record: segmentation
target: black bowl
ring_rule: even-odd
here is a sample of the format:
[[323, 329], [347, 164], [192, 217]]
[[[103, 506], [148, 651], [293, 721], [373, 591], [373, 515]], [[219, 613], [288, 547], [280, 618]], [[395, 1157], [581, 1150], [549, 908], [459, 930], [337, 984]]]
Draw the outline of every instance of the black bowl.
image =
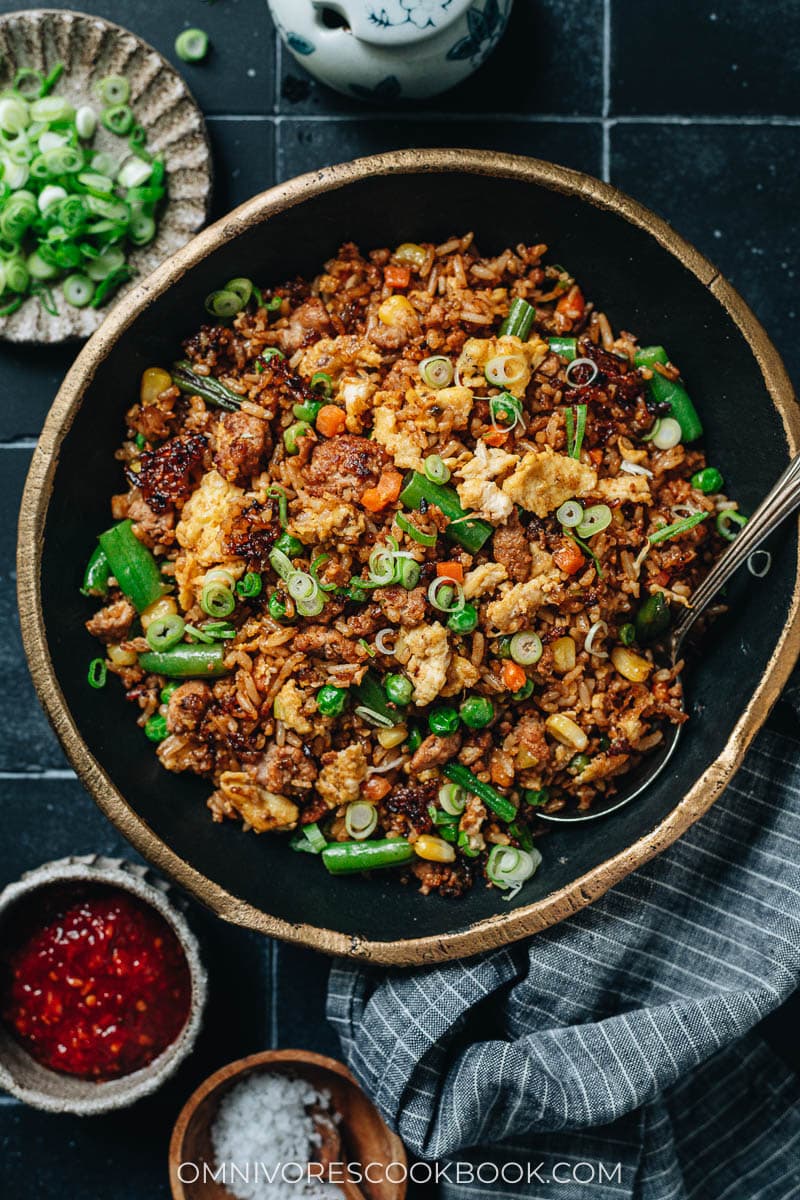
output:
[[243, 834], [237, 825], [213, 825], [204, 803], [209, 785], [196, 777], [168, 775], [159, 765], [118, 686], [95, 692], [86, 685], [87, 664], [97, 649], [82, 627], [89, 611], [78, 591], [81, 570], [108, 519], [109, 496], [124, 486], [113, 452], [144, 367], [171, 362], [182, 339], [203, 322], [203, 298], [226, 278], [244, 274], [265, 281], [315, 273], [346, 239], [366, 248], [474, 230], [483, 254], [522, 242], [547, 242], [554, 259], [566, 263], [617, 328], [633, 330], [646, 342], [665, 343], [681, 367], [704, 418], [710, 461], [723, 470], [727, 490], [750, 512], [797, 449], [800, 428], [790, 384], [771, 342], [744, 303], [712, 266], [659, 219], [608, 185], [552, 164], [491, 153], [434, 150], [383, 155], [308, 175], [258, 196], [198, 237], [121, 302], [80, 354], [54, 403], [31, 467], [20, 522], [19, 571], [23, 633], [37, 690], [80, 776], [101, 807], [143, 854], [230, 920], [332, 952], [401, 964], [470, 954], [523, 936], [561, 919], [597, 896], [679, 836], [721, 793], [787, 677], [799, 648], [797, 528], [788, 525], [773, 548], [773, 568], [765, 581], [742, 577], [729, 591], [730, 612], [714, 626], [687, 680], [691, 719], [669, 768], [639, 800], [615, 816], [576, 828], [559, 827], [541, 844], [545, 860], [536, 877], [510, 904], [494, 889], [475, 887], [464, 899], [425, 898], [388, 875], [334, 881], [314, 857], [290, 853], [283, 838]]

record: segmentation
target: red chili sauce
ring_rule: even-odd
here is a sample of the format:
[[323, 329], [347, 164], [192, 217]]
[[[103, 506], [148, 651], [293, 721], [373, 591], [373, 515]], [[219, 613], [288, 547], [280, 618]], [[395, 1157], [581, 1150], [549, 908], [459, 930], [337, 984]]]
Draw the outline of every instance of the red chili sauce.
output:
[[123, 891], [105, 888], [68, 896], [35, 923], [28, 922], [25, 936], [5, 958], [1, 1017], [29, 1053], [45, 1067], [71, 1075], [100, 1081], [126, 1075], [149, 1064], [178, 1037], [190, 1011], [191, 985], [187, 959], [174, 932], [156, 910]]

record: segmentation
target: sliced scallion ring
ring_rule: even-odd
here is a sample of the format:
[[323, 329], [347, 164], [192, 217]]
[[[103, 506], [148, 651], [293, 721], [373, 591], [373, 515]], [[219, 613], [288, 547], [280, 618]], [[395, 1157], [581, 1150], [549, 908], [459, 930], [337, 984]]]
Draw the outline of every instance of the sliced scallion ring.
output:
[[501, 889], [510, 891], [509, 898], [517, 893], [525, 882], [532, 877], [542, 860], [540, 852], [534, 847], [528, 852], [516, 847], [495, 845], [489, 855], [486, 866], [486, 873], [491, 882]]
[[569, 528], [575, 528], [580, 524], [584, 517], [584, 511], [581, 505], [575, 500], [570, 500], [563, 503], [556, 511], [556, 517], [562, 526]]
[[99, 80], [95, 86], [95, 92], [105, 106], [125, 105], [130, 97], [130, 84], [125, 77], [118, 75], [109, 75]]
[[509, 646], [511, 658], [520, 665], [527, 666], [536, 664], [541, 658], [543, 651], [543, 646], [540, 637], [533, 631], [528, 630], [520, 632], [512, 636]]
[[287, 581], [287, 589], [291, 597], [297, 602], [309, 603], [319, 594], [319, 585], [310, 573], [302, 571], [295, 571]]
[[65, 300], [74, 307], [85, 307], [93, 298], [95, 291], [95, 284], [86, 275], [74, 274], [67, 277], [64, 281], [62, 287]]
[[431, 388], [438, 389], [449, 386], [453, 379], [454, 370], [452, 362], [444, 356], [432, 356], [423, 360], [419, 365], [420, 378]]
[[453, 613], [463, 608], [465, 604], [464, 590], [461, 584], [448, 577], [440, 576], [432, 581], [428, 589], [428, 599], [432, 606], [442, 612]]
[[134, 156], [123, 165], [118, 174], [117, 181], [120, 186], [126, 189], [141, 186], [149, 180], [152, 174], [152, 164]]
[[438, 794], [438, 800], [442, 810], [450, 816], [460, 816], [465, 809], [467, 798], [467, 792], [457, 784], [447, 783], [440, 788]]
[[598, 367], [592, 359], [584, 357], [573, 359], [567, 366], [564, 373], [567, 384], [573, 388], [582, 388], [588, 386], [594, 382], [599, 373]]
[[353, 802], [348, 805], [345, 815], [345, 829], [350, 837], [358, 841], [368, 838], [375, 829], [378, 822], [378, 814], [374, 806], [365, 802]]
[[747, 522], [747, 518], [737, 511], [730, 509], [725, 509], [718, 513], [716, 519], [716, 527], [719, 534], [727, 541], [734, 541], [739, 531]]
[[526, 359], [522, 355], [514, 354], [502, 354], [494, 357], [487, 362], [484, 371], [485, 378], [491, 385], [503, 388], [517, 384], [524, 378], [528, 370]]
[[225, 289], [221, 289], [212, 293], [206, 297], [205, 304], [206, 311], [215, 316], [224, 319], [235, 316], [244, 306], [239, 294]]
[[652, 437], [653, 444], [660, 450], [668, 450], [673, 448], [681, 442], [683, 436], [680, 424], [677, 420], [671, 417], [662, 418], [658, 429]]
[[585, 510], [581, 521], [576, 528], [577, 536], [583, 539], [587, 539], [602, 531], [610, 525], [612, 518], [611, 508], [604, 504], [589, 507]]
[[443, 484], [447, 483], [451, 476], [450, 470], [439, 455], [433, 454], [427, 456], [424, 461], [424, 472], [427, 478], [431, 481], [438, 484]]
[[182, 61], [192, 63], [202, 61], [208, 53], [209, 43], [208, 35], [201, 28], [190, 28], [182, 31], [175, 40], [175, 52]]
[[75, 121], [76, 130], [79, 138], [86, 141], [92, 138], [96, 132], [97, 124], [97, 116], [95, 111], [90, 105], [81, 105], [76, 112]]
[[397, 513], [394, 518], [395, 522], [399, 528], [416, 542], [421, 545], [428, 547], [436, 545], [438, 535], [426, 533], [420, 530], [402, 513]]

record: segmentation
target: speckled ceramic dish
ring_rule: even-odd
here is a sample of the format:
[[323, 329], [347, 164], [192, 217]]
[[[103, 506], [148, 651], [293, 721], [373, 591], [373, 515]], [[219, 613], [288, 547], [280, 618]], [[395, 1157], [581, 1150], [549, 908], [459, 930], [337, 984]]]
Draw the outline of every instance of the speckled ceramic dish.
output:
[[147, 1066], [116, 1079], [96, 1082], [53, 1071], [35, 1061], [0, 1023], [0, 1086], [27, 1104], [52, 1112], [94, 1115], [125, 1107], [158, 1089], [191, 1051], [200, 1028], [206, 999], [207, 981], [196, 939], [170, 897], [168, 887], [145, 868], [127, 861], [84, 855], [47, 863], [29, 872], [0, 892], [0, 947], [7, 945], [31, 905], [48, 904], [50, 892], [57, 896], [72, 889], [113, 888], [130, 893], [156, 911], [173, 930], [185, 954], [190, 973], [191, 1001], [188, 1018], [177, 1038]]
[[554, 164], [489, 152], [425, 149], [378, 156], [308, 174], [257, 196], [195, 239], [120, 303], [81, 354], [62, 386], [35, 452], [23, 502], [19, 546], [20, 607], [24, 639], [37, 690], [81, 778], [106, 813], [144, 853], [227, 919], [330, 952], [392, 963], [430, 962], [483, 951], [552, 925], [593, 900], [679, 837], [721, 795], [786, 680], [800, 649], [800, 584], [796, 530], [784, 525], [765, 587], [756, 588], [747, 573], [728, 588], [729, 612], [716, 623], [684, 678], [690, 718], [671, 763], [644, 794], [618, 814], [574, 828], [559, 826], [540, 841], [544, 862], [534, 878], [510, 902], [495, 888], [475, 887], [461, 900], [421, 895], [385, 871], [368, 878], [331, 878], [313, 855], [288, 853], [283, 839], [212, 824], [205, 804], [209, 785], [195, 776], [166, 774], [135, 722], [120, 688], [99, 693], [86, 686], [86, 669], [97, 647], [83, 627], [89, 611], [79, 591], [83, 567], [109, 518], [108, 497], [120, 488], [121, 472], [113, 452], [144, 367], [173, 361], [175, 350], [203, 319], [203, 298], [223, 280], [243, 273], [263, 283], [314, 274], [345, 240], [370, 248], [419, 239], [443, 241], [455, 232], [473, 230], [483, 255], [520, 242], [547, 242], [554, 260], [565, 263], [618, 328], [637, 331], [644, 342], [662, 341], [681, 365], [704, 421], [707, 452], [746, 513], [752, 512], [800, 446], [800, 413], [779, 356], [754, 316], [716, 268], [661, 219], [607, 184]]
[[[207, 220], [212, 186], [212, 163], [204, 119], [185, 82], [160, 54], [132, 33], [101, 18], [69, 11], [34, 9], [0, 16], [0, 90], [10, 85], [19, 69], [27, 66], [46, 73], [61, 61], [65, 69], [55, 90], [75, 104], [97, 103], [92, 93], [95, 82], [110, 74], [123, 74], [131, 84], [131, 103], [138, 121], [146, 131], [149, 151], [163, 154], [166, 166], [167, 198], [159, 212], [157, 233], [152, 243], [129, 252], [128, 259], [136, 274], [103, 309], [74, 308], [65, 301], [59, 285], [52, 288], [59, 315], [46, 313], [36, 296], [27, 300], [16, 312], [0, 320], [0, 338], [16, 342], [55, 343], [92, 334], [118, 299], [193, 236]], [[120, 154], [120, 139], [99, 126], [93, 145], [100, 150]]]

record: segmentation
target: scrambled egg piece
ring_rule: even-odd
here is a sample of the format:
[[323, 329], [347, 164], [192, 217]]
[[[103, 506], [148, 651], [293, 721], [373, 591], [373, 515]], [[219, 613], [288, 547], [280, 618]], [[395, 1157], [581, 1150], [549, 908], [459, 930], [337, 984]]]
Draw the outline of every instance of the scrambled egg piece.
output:
[[316, 371], [326, 371], [335, 381], [346, 372], [351, 372], [361, 368], [374, 369], [380, 366], [381, 354], [372, 343], [356, 334], [333, 337], [324, 337], [301, 351], [301, 355], [296, 364], [296, 369], [301, 376], [309, 379]]
[[470, 388], [485, 387], [486, 383], [484, 372], [488, 361], [500, 355], [514, 355], [524, 361], [525, 368], [517, 378], [502, 384], [504, 389], [517, 398], [523, 397], [530, 380], [532, 372], [545, 358], [549, 349], [548, 344], [536, 335], [529, 341], [523, 343], [517, 336], [503, 336], [484, 339], [474, 337], [466, 340], [457, 364], [457, 377]]
[[309, 734], [313, 732], [312, 724], [302, 711], [306, 698], [291, 678], [283, 686], [275, 697], [274, 706], [275, 715], [289, 728], [300, 734]]
[[346, 414], [346, 427], [349, 433], [361, 434], [364, 429], [364, 416], [371, 410], [373, 397], [378, 386], [367, 378], [346, 376], [339, 381], [338, 392], [339, 401], [343, 404]]
[[533, 546], [532, 551], [533, 557], [530, 579], [506, 589], [498, 600], [490, 602], [486, 609], [487, 622], [500, 633], [517, 632], [528, 625], [532, 617], [541, 606], [559, 603], [563, 596], [562, 574], [554, 564], [550, 553]]
[[597, 488], [597, 475], [593, 469], [568, 456], [555, 453], [549, 446], [544, 446], [542, 450], [529, 452], [523, 457], [513, 474], [503, 483], [502, 488], [509, 499], [543, 519], [568, 499], [596, 494]]
[[202, 581], [207, 568], [222, 566], [237, 578], [244, 570], [243, 562], [227, 555], [223, 547], [223, 525], [228, 518], [245, 504], [245, 494], [243, 489], [225, 480], [215, 469], [205, 475], [182, 509], [181, 518], [176, 528], [176, 539], [183, 552], [178, 555], [175, 566], [175, 576], [179, 589], [179, 600], [184, 611], [192, 607], [196, 592], [202, 588]]
[[378, 391], [373, 398], [374, 410], [373, 438], [386, 448], [397, 466], [422, 471], [424, 458], [427, 452], [427, 433], [434, 433], [444, 428], [459, 429], [466, 427], [473, 404], [473, 395], [470, 389], [463, 387], [452, 387], [435, 390], [420, 386], [416, 388], [409, 388], [403, 397], [394, 392]]
[[478, 681], [480, 673], [470, 660], [460, 654], [454, 654], [447, 671], [445, 686], [441, 689], [440, 696], [452, 696], [465, 689], [472, 687]]
[[406, 668], [406, 672], [414, 684], [413, 699], [416, 705], [423, 706], [434, 700], [445, 684], [452, 655], [448, 641], [447, 631], [437, 620], [428, 625], [422, 625], [410, 630], [405, 630], [398, 636], [395, 647], [395, 656]]
[[615, 477], [602, 479], [598, 481], [595, 493], [605, 501], [630, 501], [636, 503], [650, 504], [652, 500], [647, 476], [632, 475], [625, 473]]
[[354, 744], [336, 753], [332, 761], [325, 765], [318, 776], [315, 786], [317, 794], [331, 809], [358, 799], [361, 786], [367, 774], [367, 761], [365, 752], [361, 744]]
[[303, 493], [298, 498], [302, 507], [290, 520], [289, 531], [305, 544], [322, 544], [328, 541], [339, 541], [347, 543], [356, 543], [366, 530], [366, 521], [363, 513], [354, 506], [331, 496], [314, 497]]
[[506, 568], [498, 563], [490, 562], [479, 566], [468, 572], [465, 577], [463, 587], [464, 595], [467, 601], [493, 590], [508, 578]]
[[219, 790], [256, 833], [271, 832], [283, 832], [295, 828], [299, 815], [299, 809], [292, 801], [281, 795], [269, 791], [258, 784], [243, 772], [227, 771], [221, 774]]
[[459, 478], [456, 489], [463, 506], [494, 522], [505, 521], [513, 510], [513, 502], [494, 481], [509, 472], [519, 461], [519, 457], [498, 448], [488, 448], [484, 442], [478, 441], [473, 457], [457, 467], [456, 474]]

